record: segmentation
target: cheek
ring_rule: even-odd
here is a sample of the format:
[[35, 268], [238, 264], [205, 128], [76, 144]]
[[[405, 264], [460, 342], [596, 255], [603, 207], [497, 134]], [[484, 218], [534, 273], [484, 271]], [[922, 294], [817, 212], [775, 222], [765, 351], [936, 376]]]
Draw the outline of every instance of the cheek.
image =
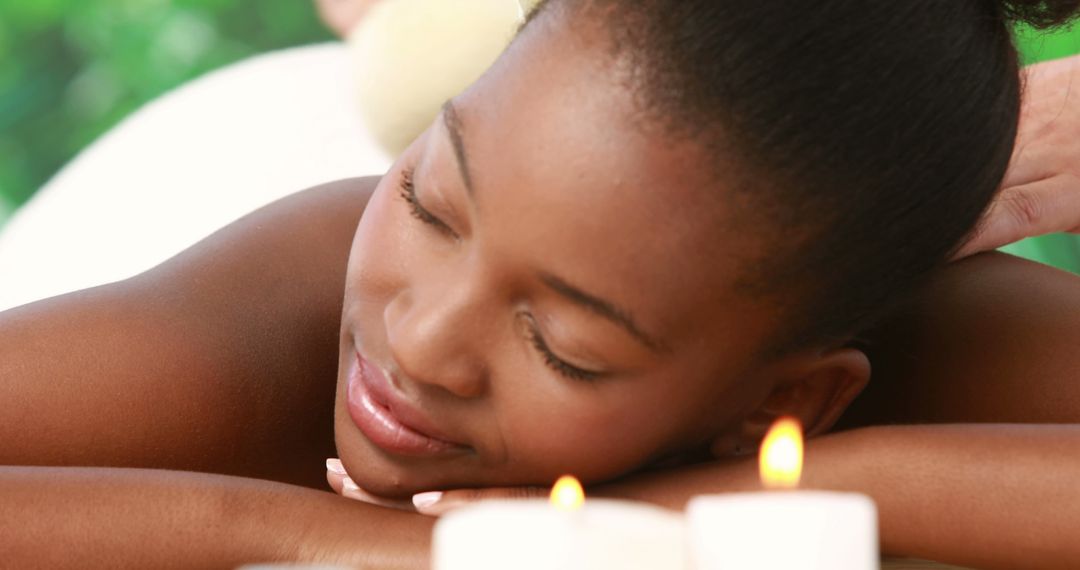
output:
[[521, 403], [509, 416], [513, 419], [504, 428], [513, 461], [525, 469], [546, 479], [569, 473], [587, 482], [608, 480], [641, 466], [661, 450], [670, 433], [667, 419], [680, 417], [676, 410], [660, 411], [648, 396], [623, 393], [616, 397], [600, 392], [561, 401], [539, 397], [522, 398]]
[[561, 385], [557, 379], [537, 378], [530, 384], [520, 383], [507, 392], [515, 399], [500, 406], [501, 424], [510, 458], [522, 471], [540, 475], [542, 481], [570, 473], [587, 482], [610, 480], [667, 455], [695, 448], [717, 432], [716, 426], [728, 423], [739, 411], [735, 403], [746, 400], [746, 395], [739, 392], [736, 383], [721, 382], [714, 376], [693, 375], [689, 370], [703, 366], [692, 362], [675, 370], [635, 378], [612, 380], [609, 385], [585, 386]]
[[408, 219], [402, 219], [401, 208], [397, 208], [395, 191], [392, 181], [384, 179], [368, 203], [357, 229], [350, 253], [347, 276], [346, 289], [347, 294], [346, 303], [359, 297], [370, 299], [382, 298], [400, 287], [408, 254], [406, 235]]

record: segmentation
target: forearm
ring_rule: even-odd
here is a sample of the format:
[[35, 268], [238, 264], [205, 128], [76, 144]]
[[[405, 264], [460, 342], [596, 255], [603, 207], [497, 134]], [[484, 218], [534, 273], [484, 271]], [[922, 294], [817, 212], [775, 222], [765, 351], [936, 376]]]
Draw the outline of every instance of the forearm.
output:
[[313, 561], [345, 564], [358, 568], [427, 568], [432, 520], [425, 517], [349, 501], [329, 493], [269, 481], [186, 472], [132, 469], [0, 467], [0, 503], [4, 510], [0, 522], [0, 552], [4, 552], [4, 563], [16, 567], [85, 568], [233, 568], [244, 563], [281, 560]]
[[[886, 554], [924, 558], [985, 569], [1026, 568], [1076, 568], [1080, 560], [1080, 499], [1075, 482], [1080, 480], [1080, 426], [1045, 425], [960, 425], [944, 426], [873, 427], [824, 437], [808, 442], [803, 487], [860, 492], [872, 497], [879, 508], [882, 548]], [[645, 476], [601, 488], [602, 493], [636, 498], [680, 509], [692, 495], [758, 489], [755, 460], [733, 464], [709, 464]]]

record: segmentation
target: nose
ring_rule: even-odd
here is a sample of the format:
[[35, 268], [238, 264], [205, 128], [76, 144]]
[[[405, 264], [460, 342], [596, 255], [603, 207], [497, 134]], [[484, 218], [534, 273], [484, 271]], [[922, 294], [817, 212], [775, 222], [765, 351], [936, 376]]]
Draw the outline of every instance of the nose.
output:
[[479, 349], [486, 332], [483, 328], [482, 302], [468, 284], [449, 285], [444, 281], [427, 287], [414, 287], [401, 292], [387, 305], [384, 314], [389, 349], [400, 370], [409, 378], [417, 382], [440, 387], [460, 397], [473, 398], [482, 394], [486, 386], [486, 374]]

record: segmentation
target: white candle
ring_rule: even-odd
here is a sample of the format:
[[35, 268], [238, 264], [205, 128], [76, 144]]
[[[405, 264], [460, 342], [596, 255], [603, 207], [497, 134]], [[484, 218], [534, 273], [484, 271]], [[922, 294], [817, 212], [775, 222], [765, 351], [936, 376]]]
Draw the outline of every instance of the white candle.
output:
[[685, 539], [683, 516], [658, 507], [614, 500], [588, 500], [576, 510], [560, 510], [545, 500], [519, 500], [515, 501], [485, 501], [473, 506], [461, 508], [443, 516], [436, 525], [433, 540], [433, 570], [592, 570], [596, 569], [643, 570], [664, 570], [685, 568]]
[[870, 499], [860, 494], [804, 491], [735, 494], [695, 497], [689, 504], [687, 513], [689, 538], [691, 545], [691, 567], [697, 570], [875, 570], [879, 565], [876, 509]]
[[[867, 496], [852, 493], [783, 490], [778, 491], [694, 497], [688, 505], [687, 518], [691, 568], [699, 570], [870, 570], [879, 567], [876, 506]], [[775, 425], [763, 443], [760, 459], [762, 478], [767, 487], [793, 488], [798, 484], [803, 456], [801, 429], [794, 420], [782, 420]]]

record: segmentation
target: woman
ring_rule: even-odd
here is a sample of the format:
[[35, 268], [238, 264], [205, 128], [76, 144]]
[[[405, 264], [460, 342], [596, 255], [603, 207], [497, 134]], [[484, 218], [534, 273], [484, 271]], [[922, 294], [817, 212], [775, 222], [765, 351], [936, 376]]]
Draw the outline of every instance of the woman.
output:
[[[114, 467], [11, 467], [0, 471], [3, 546], [36, 562], [223, 566], [253, 559], [335, 560], [382, 567], [423, 567], [431, 520], [277, 482], [319, 486], [322, 458], [338, 453], [348, 477], [373, 494], [397, 499], [428, 490], [541, 484], [572, 471], [602, 494], [639, 498], [678, 507], [689, 494], [743, 488], [752, 482], [752, 465], [736, 460], [780, 414], [798, 417], [811, 436], [808, 485], [866, 491], [879, 503], [884, 551], [986, 567], [1067, 567], [1080, 557], [1073, 539], [1080, 503], [1061, 492], [1080, 472], [1076, 426], [868, 427], [826, 436], [870, 380], [870, 353], [883, 371], [845, 417], [849, 426], [917, 420], [1077, 423], [1072, 351], [1052, 344], [1080, 333], [1059, 306], [1080, 302], [1080, 283], [1050, 270], [998, 257], [977, 258], [940, 273], [994, 195], [1011, 154], [1019, 107], [1019, 78], [1005, 16], [1018, 14], [1040, 25], [1063, 21], [1077, 12], [1076, 2], [978, 2], [767, 4], [757, 2], [552, 0], [542, 5], [492, 70], [452, 102], [381, 180], [345, 181], [298, 194], [252, 214], [170, 261], [135, 279], [15, 309], [0, 316], [0, 374], [11, 403], [0, 417], [0, 464]], [[1037, 349], [1013, 337], [1022, 326], [1040, 328]], [[707, 454], [722, 460], [656, 473], [650, 467], [697, 461]], [[893, 323], [874, 336], [861, 334], [895, 308]], [[904, 333], [939, 318], [929, 336]], [[138, 470], [136, 466], [249, 477]], [[940, 271], [906, 307], [899, 302]], [[1020, 283], [1033, 298], [1007, 295]], [[965, 391], [981, 379], [977, 399]]]

